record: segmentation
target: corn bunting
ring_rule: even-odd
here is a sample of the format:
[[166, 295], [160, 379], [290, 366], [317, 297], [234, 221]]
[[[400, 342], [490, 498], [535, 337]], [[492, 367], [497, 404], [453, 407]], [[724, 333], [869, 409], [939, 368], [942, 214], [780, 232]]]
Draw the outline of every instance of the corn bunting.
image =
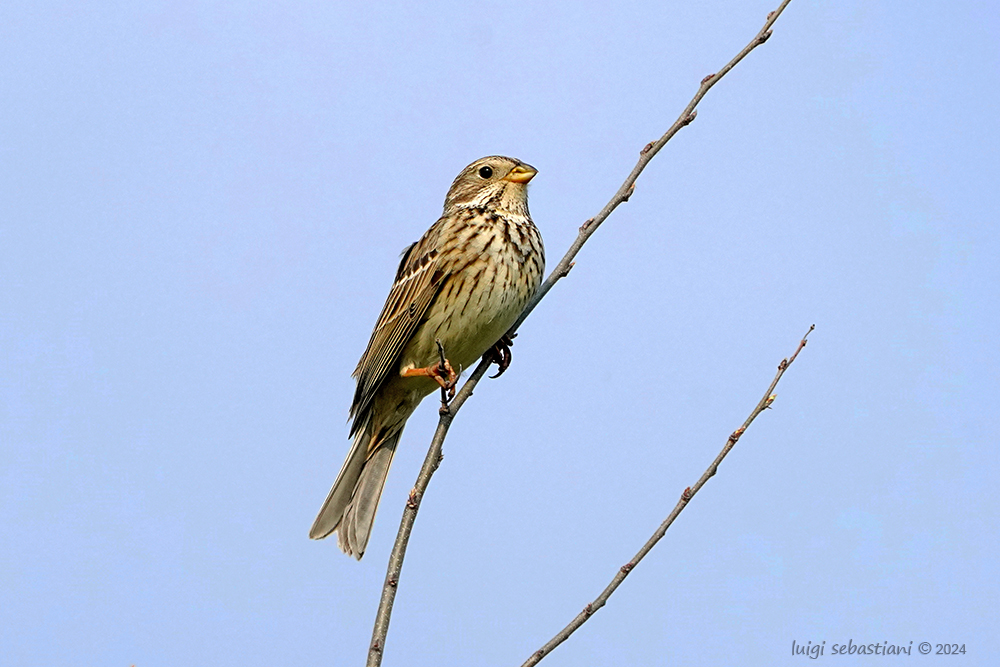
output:
[[[419, 240], [404, 251], [392, 288], [354, 374], [357, 384], [351, 411], [353, 444], [333, 486], [310, 531], [310, 538], [321, 539], [337, 531], [340, 550], [359, 559], [364, 553], [386, 476], [405, 423], [421, 400], [440, 386], [452, 390], [456, 379], [454, 370], [466, 368], [492, 349], [502, 371], [510, 361], [506, 333], [539, 287], [545, 263], [541, 236], [528, 214], [527, 185], [537, 170], [515, 159], [494, 155], [478, 160], [462, 170], [448, 191], [442, 216]], [[442, 364], [436, 340], [442, 343], [447, 360]]]

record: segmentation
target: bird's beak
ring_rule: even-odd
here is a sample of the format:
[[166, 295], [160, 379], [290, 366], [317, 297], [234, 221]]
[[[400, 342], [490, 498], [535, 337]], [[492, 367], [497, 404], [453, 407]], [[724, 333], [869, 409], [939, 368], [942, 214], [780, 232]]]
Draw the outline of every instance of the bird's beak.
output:
[[503, 180], [515, 183], [524, 184], [528, 183], [537, 173], [537, 170], [530, 166], [525, 164], [520, 164], [513, 169]]

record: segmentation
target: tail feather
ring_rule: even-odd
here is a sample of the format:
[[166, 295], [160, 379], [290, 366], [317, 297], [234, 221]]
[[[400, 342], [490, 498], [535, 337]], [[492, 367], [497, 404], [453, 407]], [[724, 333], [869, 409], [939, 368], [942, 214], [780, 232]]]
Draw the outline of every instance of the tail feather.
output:
[[352, 499], [345, 510], [338, 534], [338, 544], [342, 551], [359, 559], [365, 551], [384, 485], [395, 450], [398, 434], [378, 448], [366, 462]]
[[401, 431], [388, 437], [368, 456], [371, 435], [366, 427], [358, 433], [342, 468], [310, 531], [310, 538], [322, 539], [336, 531], [338, 535], [338, 546], [347, 554], [360, 559], [365, 551], [382, 491]]

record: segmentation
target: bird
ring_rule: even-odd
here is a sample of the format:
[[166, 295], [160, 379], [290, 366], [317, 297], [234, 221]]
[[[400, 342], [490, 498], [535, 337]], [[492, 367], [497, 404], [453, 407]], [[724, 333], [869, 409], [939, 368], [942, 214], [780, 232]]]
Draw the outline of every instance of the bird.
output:
[[360, 560], [365, 551], [385, 480], [404, 426], [422, 399], [440, 387], [453, 393], [458, 374], [487, 353], [499, 364], [501, 374], [510, 362], [508, 331], [538, 289], [544, 269], [544, 249], [540, 234], [529, 214], [526, 188], [538, 170], [510, 156], [488, 156], [471, 163], [458, 174], [448, 191], [441, 216], [418, 241], [404, 249], [392, 287], [365, 350], [355, 370], [356, 388], [350, 411], [352, 443], [344, 463], [308, 534], [314, 539], [322, 539], [336, 532], [341, 551]]

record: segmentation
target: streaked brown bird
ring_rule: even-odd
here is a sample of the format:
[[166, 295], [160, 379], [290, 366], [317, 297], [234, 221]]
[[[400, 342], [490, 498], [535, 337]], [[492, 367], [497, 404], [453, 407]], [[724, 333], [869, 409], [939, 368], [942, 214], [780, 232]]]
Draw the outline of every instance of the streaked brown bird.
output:
[[[443, 214], [421, 239], [404, 250], [396, 277], [365, 351], [353, 374], [358, 382], [350, 412], [354, 440], [342, 468], [311, 529], [310, 537], [318, 540], [338, 532], [338, 545], [346, 554], [361, 558], [365, 550], [383, 487], [398, 442], [406, 422], [422, 399], [440, 387], [452, 388], [459, 372], [493, 349], [502, 371], [509, 362], [509, 351], [502, 339], [537, 290], [544, 269], [544, 252], [540, 234], [530, 218], [527, 203], [527, 185], [537, 172], [534, 168], [514, 158], [492, 156], [479, 159], [462, 170], [447, 193]], [[447, 361], [442, 365], [436, 341], [442, 342]]]

